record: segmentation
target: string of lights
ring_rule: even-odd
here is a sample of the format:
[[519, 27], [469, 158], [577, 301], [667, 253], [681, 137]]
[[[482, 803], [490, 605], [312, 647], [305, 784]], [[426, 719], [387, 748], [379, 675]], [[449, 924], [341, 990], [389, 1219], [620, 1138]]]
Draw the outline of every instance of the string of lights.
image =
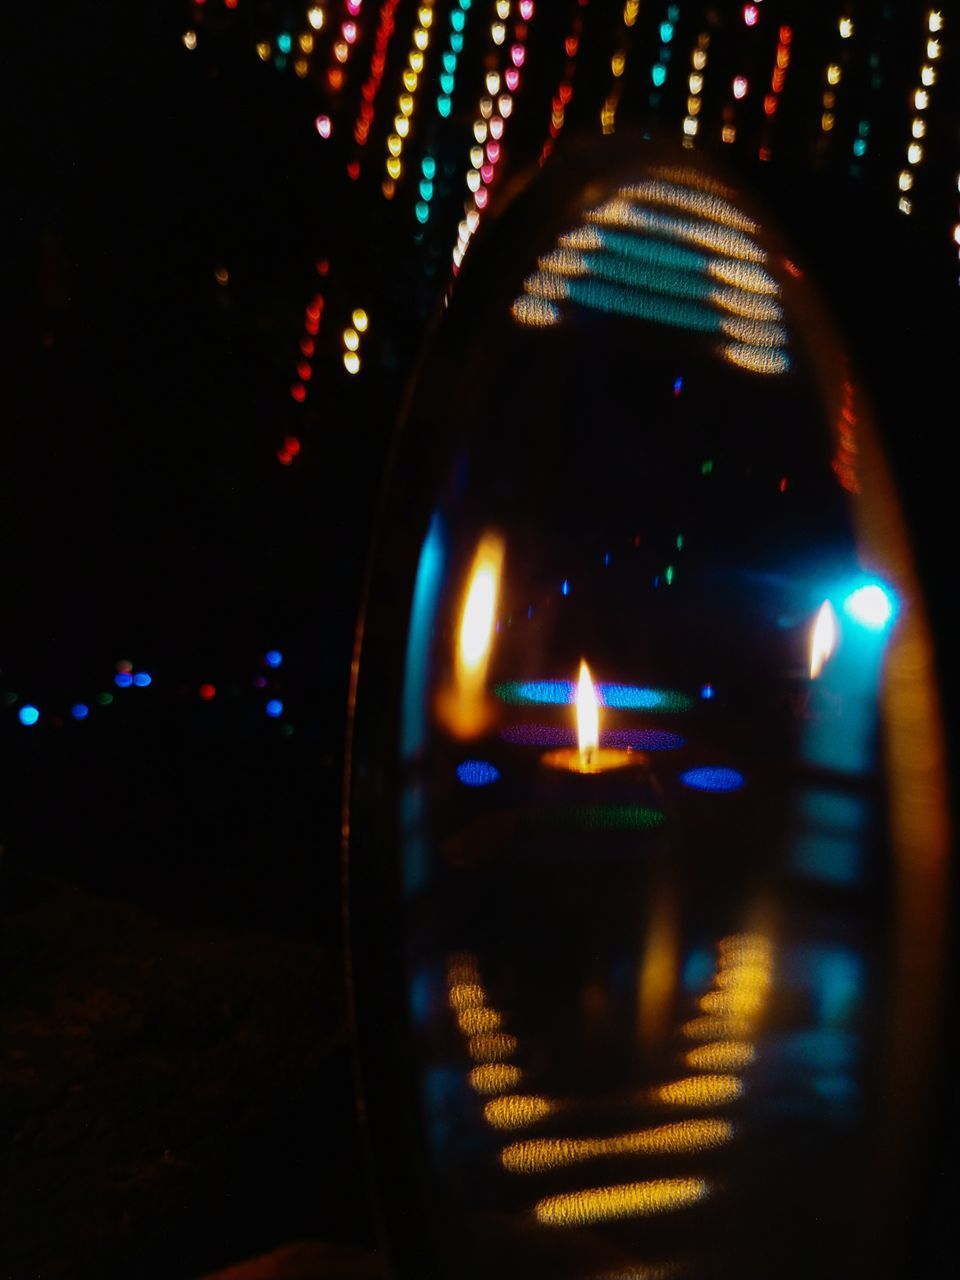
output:
[[403, 90], [398, 98], [398, 113], [394, 118], [393, 129], [387, 140], [386, 176], [381, 184], [384, 197], [391, 200], [403, 170], [402, 153], [409, 133], [417, 95], [425, 65], [425, 56], [430, 44], [434, 0], [425, 0], [417, 12], [417, 24], [414, 29], [406, 67], [402, 76]]
[[[361, 103], [353, 131], [353, 137], [358, 149], [366, 146], [375, 115], [375, 103], [381, 87], [386, 67], [388, 49], [395, 30], [395, 11], [399, 0], [386, 0], [382, 6], [370, 62], [369, 74], [361, 89]], [[355, 179], [359, 177], [360, 167], [356, 152], [347, 167], [349, 177]]]
[[937, 62], [941, 55], [941, 44], [940, 33], [944, 25], [941, 12], [932, 10], [926, 16], [925, 59], [920, 68], [919, 83], [914, 91], [912, 100], [915, 111], [911, 123], [911, 135], [906, 150], [907, 162], [898, 175], [899, 192], [898, 209], [907, 216], [913, 212], [913, 197], [908, 194], [914, 187], [916, 170], [925, 156], [924, 141], [928, 128], [925, 114], [930, 106], [931, 91], [937, 80]]
[[553, 151], [557, 139], [565, 124], [565, 111], [573, 96], [573, 83], [575, 75], [583, 25], [583, 17], [581, 11], [589, 5], [589, 0], [577, 0], [577, 10], [573, 17], [570, 29], [564, 40], [564, 50], [566, 57], [563, 73], [556, 93], [551, 101], [551, 115], [547, 138], [542, 147], [540, 157], [541, 167]]
[[623, 88], [623, 77], [632, 43], [633, 32], [640, 10], [639, 0], [626, 0], [622, 16], [622, 30], [618, 46], [611, 59], [611, 70], [613, 77], [613, 82], [604, 102], [600, 115], [602, 131], [606, 135], [614, 133], [616, 125], [616, 114]]

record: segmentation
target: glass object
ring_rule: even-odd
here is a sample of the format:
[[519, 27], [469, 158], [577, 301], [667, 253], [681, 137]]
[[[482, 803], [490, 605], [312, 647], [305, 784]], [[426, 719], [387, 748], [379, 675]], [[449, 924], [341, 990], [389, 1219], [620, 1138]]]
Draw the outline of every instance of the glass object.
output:
[[922, 1076], [939, 1010], [947, 820], [929, 641], [900, 519], [865, 399], [824, 309], [781, 240], [737, 190], [685, 156], [605, 172], [595, 159], [529, 186], [475, 246], [418, 380], [400, 437], [370, 575], [355, 674], [348, 835], [349, 915], [362, 1092], [395, 1267], [401, 1276], [603, 1279], [893, 1274], [924, 1121]]

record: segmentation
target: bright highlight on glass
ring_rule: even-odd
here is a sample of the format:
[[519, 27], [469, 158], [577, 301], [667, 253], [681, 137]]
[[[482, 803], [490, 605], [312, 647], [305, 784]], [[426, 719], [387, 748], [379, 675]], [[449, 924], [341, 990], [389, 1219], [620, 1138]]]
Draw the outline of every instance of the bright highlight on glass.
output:
[[844, 612], [857, 623], [871, 630], [883, 630], [894, 616], [894, 604], [891, 595], [880, 584], [870, 584], [859, 588], [849, 594], [843, 602]]
[[811, 679], [816, 679], [821, 673], [826, 663], [834, 652], [837, 641], [837, 631], [836, 616], [830, 602], [825, 599], [818, 612], [811, 632], [809, 668]]

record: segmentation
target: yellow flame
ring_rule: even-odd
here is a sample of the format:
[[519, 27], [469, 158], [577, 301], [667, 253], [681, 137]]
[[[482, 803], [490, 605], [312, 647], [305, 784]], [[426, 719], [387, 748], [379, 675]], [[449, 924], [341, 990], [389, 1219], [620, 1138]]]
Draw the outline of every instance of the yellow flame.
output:
[[509, 1172], [524, 1174], [534, 1174], [567, 1166], [590, 1159], [610, 1156], [644, 1154], [660, 1155], [703, 1151], [723, 1144], [732, 1137], [733, 1129], [728, 1121], [711, 1118], [687, 1120], [605, 1138], [559, 1139], [550, 1138], [526, 1140], [509, 1145], [501, 1152], [501, 1162]]
[[821, 673], [826, 663], [835, 649], [837, 636], [836, 617], [833, 609], [829, 601], [824, 601], [817, 614], [811, 634], [810, 645], [810, 659], [809, 666], [811, 679], [816, 679]]
[[581, 754], [585, 756], [599, 746], [599, 706], [596, 688], [593, 683], [587, 663], [581, 660], [576, 701], [577, 717], [578, 746]]
[[540, 1199], [535, 1208], [536, 1220], [543, 1225], [557, 1227], [573, 1227], [613, 1219], [653, 1214], [678, 1209], [697, 1202], [708, 1194], [707, 1182], [698, 1178], [663, 1179], [577, 1191]]
[[502, 539], [494, 535], [486, 534], [480, 541], [473, 562], [463, 607], [457, 654], [457, 669], [458, 681], [462, 688], [476, 689], [482, 687], [490, 650], [504, 549]]
[[545, 1097], [534, 1095], [507, 1095], [490, 1100], [484, 1107], [484, 1117], [488, 1124], [497, 1129], [519, 1129], [552, 1115], [557, 1111], [558, 1105]]

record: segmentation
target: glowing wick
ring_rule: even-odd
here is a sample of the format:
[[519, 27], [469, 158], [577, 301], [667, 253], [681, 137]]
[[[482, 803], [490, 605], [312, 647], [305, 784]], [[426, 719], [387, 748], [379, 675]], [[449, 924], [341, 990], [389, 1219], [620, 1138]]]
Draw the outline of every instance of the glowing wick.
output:
[[582, 766], [589, 767], [594, 752], [599, 746], [599, 706], [596, 688], [593, 682], [586, 661], [581, 659], [578, 687], [576, 698], [578, 745]]
[[810, 679], [817, 679], [836, 647], [837, 633], [836, 616], [830, 603], [827, 599], [820, 607], [811, 633], [810, 650]]

